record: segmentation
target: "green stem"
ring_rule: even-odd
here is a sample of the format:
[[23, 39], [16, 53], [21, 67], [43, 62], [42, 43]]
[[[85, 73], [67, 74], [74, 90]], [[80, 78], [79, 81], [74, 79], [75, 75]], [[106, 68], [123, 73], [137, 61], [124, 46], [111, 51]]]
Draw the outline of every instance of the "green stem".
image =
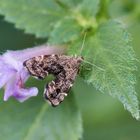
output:
[[54, 0], [60, 7], [66, 10], [70, 9], [69, 8], [68, 6], [59, 0]]
[[96, 17], [98, 22], [100, 23], [101, 22], [110, 18], [110, 16], [108, 10], [109, 2], [110, 4], [111, 0], [101, 0], [100, 3], [101, 7], [100, 5], [100, 9]]

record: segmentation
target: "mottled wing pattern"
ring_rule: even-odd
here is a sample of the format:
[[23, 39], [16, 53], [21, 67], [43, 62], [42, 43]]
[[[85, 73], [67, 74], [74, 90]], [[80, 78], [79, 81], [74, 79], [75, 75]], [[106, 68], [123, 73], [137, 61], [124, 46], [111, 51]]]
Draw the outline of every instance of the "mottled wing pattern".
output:
[[48, 74], [52, 74], [55, 76], [55, 80], [47, 84], [45, 89], [44, 94], [45, 99], [47, 99], [52, 106], [56, 106], [60, 104], [64, 99], [65, 95], [66, 97], [76, 77], [79, 70], [80, 65], [83, 60], [83, 58], [81, 57], [75, 57], [63, 55], [44, 55], [42, 56], [34, 57], [24, 62], [24, 66], [27, 68], [31, 75], [41, 79], [45, 78]]
[[[28, 70], [31, 75], [35, 77], [40, 79], [44, 79], [49, 73], [48, 71], [52, 64], [51, 55], [41, 55], [43, 56], [39, 56], [31, 58], [25, 61], [23, 64]], [[57, 60], [52, 60], [55, 61]]]

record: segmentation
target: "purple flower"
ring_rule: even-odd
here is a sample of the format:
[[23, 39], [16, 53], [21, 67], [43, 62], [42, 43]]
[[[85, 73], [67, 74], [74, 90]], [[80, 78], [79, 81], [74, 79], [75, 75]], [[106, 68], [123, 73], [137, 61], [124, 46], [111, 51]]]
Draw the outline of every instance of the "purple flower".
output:
[[63, 52], [63, 49], [61, 48], [52, 47], [47, 46], [43, 45], [45, 46], [40, 46], [23, 50], [17, 51], [8, 51], [2, 55], [0, 55], [0, 88], [4, 87], [5, 91], [4, 96], [4, 101], [7, 101], [9, 97], [13, 96], [14, 97], [19, 101], [22, 102], [29, 98], [38, 94], [38, 89], [35, 87], [26, 88], [25, 89], [24, 84], [30, 76], [28, 72], [23, 66], [23, 62], [26, 60], [35, 56], [44, 55], [54, 54]]

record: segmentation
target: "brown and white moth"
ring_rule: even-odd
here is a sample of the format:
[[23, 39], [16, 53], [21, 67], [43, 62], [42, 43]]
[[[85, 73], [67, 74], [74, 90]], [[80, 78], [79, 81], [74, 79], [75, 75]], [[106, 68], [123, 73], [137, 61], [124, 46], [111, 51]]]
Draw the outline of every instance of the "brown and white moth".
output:
[[53, 106], [58, 106], [64, 99], [67, 95], [74, 82], [79, 70], [81, 62], [83, 61], [83, 58], [79, 56], [80, 57], [75, 57], [64, 55], [58, 55], [55, 54], [51, 55], [45, 55], [34, 57], [29, 59], [24, 62], [24, 65], [32, 76], [34, 76], [40, 79], [44, 79], [48, 74], [52, 74], [55, 76], [55, 80], [47, 84], [44, 92], [44, 96], [47, 101]]

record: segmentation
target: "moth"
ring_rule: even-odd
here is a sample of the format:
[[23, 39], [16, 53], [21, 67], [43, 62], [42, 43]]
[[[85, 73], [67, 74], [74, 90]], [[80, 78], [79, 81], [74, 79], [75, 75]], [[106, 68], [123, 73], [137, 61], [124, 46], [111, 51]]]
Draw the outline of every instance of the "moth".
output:
[[53, 106], [57, 106], [64, 100], [65, 96], [67, 96], [71, 87], [72, 87], [76, 77], [79, 71], [81, 63], [83, 60], [83, 58], [79, 56], [75, 57], [74, 56], [60, 55], [55, 54], [51, 55], [43, 55], [31, 58], [25, 61], [23, 64], [27, 69], [31, 75], [36, 77], [40, 79], [44, 79], [48, 74], [50, 74], [54, 75], [55, 79], [49, 83], [45, 86], [44, 94], [44, 98]]

